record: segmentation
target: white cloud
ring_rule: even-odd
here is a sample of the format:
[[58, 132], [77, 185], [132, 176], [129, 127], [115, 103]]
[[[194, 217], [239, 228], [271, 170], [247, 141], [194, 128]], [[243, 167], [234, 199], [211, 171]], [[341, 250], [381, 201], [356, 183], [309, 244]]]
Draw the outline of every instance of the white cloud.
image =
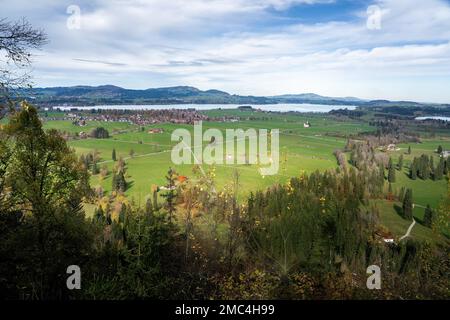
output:
[[352, 95], [370, 98], [391, 98], [450, 101], [450, 94], [440, 89], [450, 83], [450, 4], [443, 0], [382, 0], [368, 1], [367, 6], [375, 4], [382, 9], [381, 30], [369, 30], [366, 26], [367, 13], [364, 7], [354, 14], [354, 19], [319, 23], [274, 25], [277, 20], [265, 9], [271, 8], [281, 11], [298, 4], [310, 5], [335, 2], [326, 0], [190, 0], [187, 5], [186, 0], [109, 0], [81, 1], [82, 30], [65, 29], [66, 8], [73, 1], [64, 1], [58, 4], [51, 0], [44, 11], [44, 5], [21, 8], [23, 0], [16, 0], [3, 11], [10, 17], [26, 15], [32, 22], [48, 31], [51, 41], [45, 52], [36, 57], [36, 79], [39, 84], [51, 85], [68, 84], [102, 84], [106, 82], [131, 87], [146, 87], [184, 84], [208, 88], [219, 88], [237, 93], [266, 95], [312, 91], [332, 95]]

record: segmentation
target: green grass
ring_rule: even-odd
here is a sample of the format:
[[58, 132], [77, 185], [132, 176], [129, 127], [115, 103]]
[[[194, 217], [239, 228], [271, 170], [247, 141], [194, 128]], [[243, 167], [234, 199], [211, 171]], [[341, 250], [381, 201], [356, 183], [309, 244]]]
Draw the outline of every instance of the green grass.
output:
[[137, 127], [128, 123], [116, 122], [87, 121], [86, 126], [78, 126], [74, 125], [71, 121], [67, 120], [54, 120], [52, 121], [44, 121], [44, 126], [43, 124], [44, 129], [55, 129], [60, 131], [69, 133], [73, 134], [77, 134], [81, 132], [89, 133], [93, 129], [97, 127], [103, 127], [109, 131], [111, 135], [116, 131], [124, 130], [128, 130]]
[[[264, 177], [259, 174], [259, 165], [216, 165], [216, 183], [219, 190], [232, 182], [233, 171], [237, 170], [240, 175], [240, 199], [244, 199], [251, 191], [262, 190], [276, 183], [285, 183], [290, 177], [299, 175], [303, 172], [309, 173], [317, 170], [321, 171], [336, 168], [337, 164], [333, 153], [336, 149], [343, 148], [346, 142], [346, 136], [360, 132], [373, 131], [374, 127], [359, 121], [337, 121], [325, 115], [315, 114], [273, 114], [246, 112], [241, 112], [234, 110], [214, 110], [203, 112], [212, 117], [239, 116], [241, 120], [237, 122], [203, 122], [203, 131], [213, 127], [222, 131], [225, 140], [225, 130], [238, 128], [247, 129], [280, 129], [280, 169], [277, 175]], [[128, 188], [126, 195], [142, 205], [150, 194], [153, 185], [164, 185], [167, 170], [172, 167], [180, 174], [193, 178], [193, 165], [174, 165], [171, 160], [171, 149], [177, 142], [171, 142], [171, 134], [175, 129], [184, 128], [193, 133], [193, 125], [159, 124], [145, 127], [143, 132], [139, 127], [125, 123], [110, 122], [106, 123], [89, 122], [85, 127], [73, 126], [71, 121], [47, 121], [43, 127], [74, 133], [82, 131], [87, 132], [96, 127], [101, 126], [109, 130], [112, 135], [109, 139], [96, 139], [70, 140], [69, 144], [79, 155], [88, 153], [95, 150], [100, 153], [100, 166], [106, 165], [111, 171], [115, 163], [111, 160], [112, 149], [116, 149], [117, 157], [126, 158]], [[394, 192], [402, 187], [411, 188], [413, 192], [414, 203], [424, 206], [429, 204], [435, 209], [446, 192], [447, 181], [417, 180], [413, 181], [407, 176], [409, 165], [413, 158], [424, 153], [435, 156], [435, 165], [439, 158], [435, 152], [439, 144], [445, 149], [450, 149], [450, 140], [446, 138], [436, 138], [419, 144], [411, 144], [412, 154], [406, 155], [409, 144], [398, 145], [402, 150], [389, 153], [395, 162], [403, 153], [405, 166], [401, 171], [397, 171], [397, 181], [393, 184]], [[385, 201], [377, 201], [381, 214], [381, 221], [395, 234], [400, 236], [405, 233], [410, 223], [401, 218], [392, 203]], [[91, 183], [93, 187], [101, 186], [107, 193], [111, 191], [112, 174], [101, 181], [99, 175], [91, 177]], [[419, 239], [436, 239], [429, 229], [417, 224], [412, 234]], [[424, 209], [417, 206], [414, 210], [414, 215], [419, 222], [423, 219]], [[146, 131], [152, 127], [162, 128], [164, 132], [160, 134], [150, 134]], [[308, 121], [312, 124], [312, 128], [304, 128], [303, 123]], [[93, 207], [88, 205], [84, 208], [92, 215]], [[130, 150], [134, 150], [134, 156], [130, 158]], [[208, 170], [208, 165], [203, 165], [204, 170]]]
[[[373, 202], [378, 208], [380, 212], [380, 216], [381, 224], [389, 228], [389, 230], [393, 233], [395, 237], [399, 238], [404, 235], [405, 235], [408, 229], [411, 224], [411, 221], [402, 218], [399, 213], [400, 203], [383, 200], [378, 200]], [[410, 238], [422, 241], [426, 240], [430, 241], [448, 241], [442, 235], [438, 235], [429, 228], [422, 225], [420, 221], [417, 221], [410, 234]], [[416, 208], [414, 211], [414, 215], [416, 218], [419, 216], [423, 217], [423, 209]]]

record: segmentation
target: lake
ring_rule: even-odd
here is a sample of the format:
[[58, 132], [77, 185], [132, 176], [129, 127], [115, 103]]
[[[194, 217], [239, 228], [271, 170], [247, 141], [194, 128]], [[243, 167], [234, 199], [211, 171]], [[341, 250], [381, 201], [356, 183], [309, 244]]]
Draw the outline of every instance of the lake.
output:
[[[176, 104], [172, 105], [109, 105], [87, 106], [82, 106], [78, 107], [72, 106], [55, 106], [54, 109], [59, 108], [62, 110], [69, 110], [73, 108], [76, 108], [80, 110], [153, 110], [180, 109], [193, 109], [200, 110], [227, 109], [235, 109], [243, 105], [233, 104]], [[354, 110], [357, 106], [345, 105], [331, 105], [309, 104], [268, 104], [264, 105], [250, 105], [255, 109], [260, 109], [264, 111], [284, 112], [288, 112], [292, 111], [305, 113], [310, 112], [326, 113], [332, 110], [343, 109]]]
[[418, 117], [414, 119], [416, 120], [437, 120], [450, 121], [450, 117], [438, 116], [427, 116], [423, 117]]

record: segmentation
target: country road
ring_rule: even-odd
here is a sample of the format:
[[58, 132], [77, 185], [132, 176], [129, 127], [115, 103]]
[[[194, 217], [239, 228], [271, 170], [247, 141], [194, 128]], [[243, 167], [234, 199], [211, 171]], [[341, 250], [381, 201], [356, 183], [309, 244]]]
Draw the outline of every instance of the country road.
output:
[[416, 223], [416, 222], [413, 218], [413, 221], [411, 225], [409, 227], [405, 235], [404, 235], [398, 240], [400, 241], [410, 236], [410, 234], [413, 228]]

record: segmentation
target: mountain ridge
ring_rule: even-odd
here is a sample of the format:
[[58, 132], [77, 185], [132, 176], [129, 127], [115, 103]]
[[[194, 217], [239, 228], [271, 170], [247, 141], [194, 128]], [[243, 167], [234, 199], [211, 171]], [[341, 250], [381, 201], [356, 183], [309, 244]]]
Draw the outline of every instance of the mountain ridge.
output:
[[85, 105], [114, 104], [269, 104], [292, 103], [302, 103], [336, 105], [369, 106], [421, 106], [425, 105], [444, 106], [450, 106], [449, 104], [425, 103], [409, 101], [367, 100], [354, 97], [329, 97], [311, 93], [289, 94], [270, 96], [242, 96], [215, 89], [203, 90], [190, 86], [178, 86], [142, 89], [128, 89], [109, 84], [97, 86], [89, 86], [81, 85], [66, 87], [40, 87], [21, 90], [18, 94], [22, 97], [43, 105], [72, 105], [76, 106]]

